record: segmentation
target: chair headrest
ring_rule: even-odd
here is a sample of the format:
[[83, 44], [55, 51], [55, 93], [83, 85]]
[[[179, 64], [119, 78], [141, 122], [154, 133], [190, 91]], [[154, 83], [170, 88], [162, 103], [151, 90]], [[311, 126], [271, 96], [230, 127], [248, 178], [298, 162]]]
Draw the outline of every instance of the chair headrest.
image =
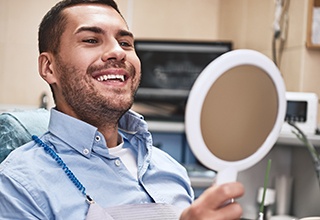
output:
[[4, 160], [11, 151], [24, 144], [32, 140], [31, 135], [41, 135], [47, 131], [49, 122], [50, 114], [49, 110], [43, 109], [35, 109], [37, 110], [32, 110], [7, 112], [0, 114], [0, 163]]

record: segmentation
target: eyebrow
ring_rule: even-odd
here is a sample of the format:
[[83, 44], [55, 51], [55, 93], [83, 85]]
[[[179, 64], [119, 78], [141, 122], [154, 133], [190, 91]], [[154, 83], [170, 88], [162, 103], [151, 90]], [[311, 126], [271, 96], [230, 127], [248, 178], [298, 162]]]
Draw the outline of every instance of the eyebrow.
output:
[[[78, 28], [75, 33], [76, 34], [80, 33], [81, 32], [87, 32], [85, 31], [92, 32], [98, 34], [105, 34], [105, 32], [102, 28], [94, 26], [85, 26]], [[118, 31], [117, 36], [128, 36], [132, 38], [134, 38], [133, 34], [129, 31], [122, 29]]]
[[78, 28], [75, 33], [76, 34], [77, 34], [81, 32], [86, 32], [86, 31], [95, 33], [99, 34], [103, 34], [105, 33], [104, 30], [98, 27], [92, 26], [93, 27], [89, 26], [84, 26], [79, 28]]
[[119, 30], [118, 34], [116, 35], [123, 36], [128, 36], [132, 38], [134, 38], [133, 34], [132, 33], [132, 32], [125, 30]]

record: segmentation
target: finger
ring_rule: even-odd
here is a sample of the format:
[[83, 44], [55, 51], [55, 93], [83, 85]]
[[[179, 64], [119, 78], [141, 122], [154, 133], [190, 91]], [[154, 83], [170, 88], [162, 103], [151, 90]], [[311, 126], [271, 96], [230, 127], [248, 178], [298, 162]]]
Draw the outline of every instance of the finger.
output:
[[215, 220], [222, 220], [239, 219], [242, 215], [242, 210], [241, 206], [237, 203], [233, 203], [222, 208], [218, 209], [208, 209], [204, 207], [196, 201], [195, 203], [185, 210], [184, 211], [180, 217], [180, 220], [202, 220], [206, 219]]
[[225, 220], [236, 219], [240, 219], [242, 215], [242, 209], [240, 205], [236, 202], [232, 203], [231, 203], [221, 208], [215, 212], [213, 213], [215, 218], [218, 219]]
[[220, 185], [214, 185], [209, 188], [198, 198], [202, 200], [203, 205], [204, 205], [211, 208], [216, 209], [220, 207], [228, 201], [232, 199], [237, 198], [243, 195], [244, 193], [244, 188], [242, 184], [238, 182], [231, 182], [233, 183], [228, 183]]

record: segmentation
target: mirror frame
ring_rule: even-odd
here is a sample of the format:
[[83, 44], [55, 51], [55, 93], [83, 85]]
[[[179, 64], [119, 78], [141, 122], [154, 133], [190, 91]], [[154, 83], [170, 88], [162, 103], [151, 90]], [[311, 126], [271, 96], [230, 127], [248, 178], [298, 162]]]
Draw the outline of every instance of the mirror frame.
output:
[[[185, 123], [185, 127], [187, 139], [194, 154], [200, 161], [204, 165], [212, 170], [219, 171], [231, 168], [237, 172], [249, 168], [261, 160], [271, 149], [275, 143], [280, 133], [285, 117], [286, 107], [285, 86], [280, 72], [276, 65], [267, 57], [261, 53], [253, 50], [242, 49], [227, 52], [211, 62], [201, 73], [195, 82], [190, 92], [186, 106]], [[278, 98], [278, 113], [273, 128], [264, 142], [255, 153], [243, 159], [235, 161], [225, 161], [220, 159], [211, 153], [211, 152], [206, 146], [201, 131], [201, 115], [203, 103], [209, 90], [219, 77], [230, 69], [243, 65], [252, 65], [261, 69], [268, 74], [274, 84]]]

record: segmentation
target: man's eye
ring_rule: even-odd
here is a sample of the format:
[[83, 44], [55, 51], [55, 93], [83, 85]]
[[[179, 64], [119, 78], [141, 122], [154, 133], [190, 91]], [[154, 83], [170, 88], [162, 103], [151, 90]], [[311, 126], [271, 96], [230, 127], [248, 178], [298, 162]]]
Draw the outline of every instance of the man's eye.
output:
[[121, 42], [118, 44], [122, 47], [130, 47], [133, 45], [127, 42]]
[[87, 39], [83, 40], [83, 42], [91, 44], [95, 44], [99, 42], [98, 41], [94, 39]]

